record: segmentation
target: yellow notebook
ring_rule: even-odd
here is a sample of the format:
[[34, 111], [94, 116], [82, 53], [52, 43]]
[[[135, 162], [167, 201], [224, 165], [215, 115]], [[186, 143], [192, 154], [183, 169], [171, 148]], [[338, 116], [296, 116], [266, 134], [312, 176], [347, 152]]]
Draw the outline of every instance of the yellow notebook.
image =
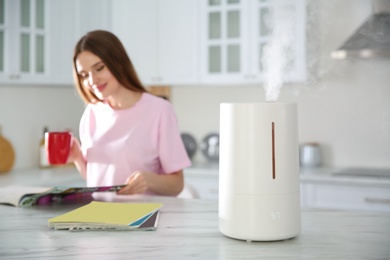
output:
[[[164, 205], [160, 203], [128, 203], [106, 202], [92, 201], [91, 203], [59, 216], [48, 219], [48, 226], [57, 229], [84, 230], [106, 229], [123, 230], [130, 230], [142, 228], [145, 229], [155, 229], [158, 218], [158, 210]], [[146, 227], [141, 225], [145, 223], [149, 223]], [[153, 219], [152, 225], [150, 219]]]

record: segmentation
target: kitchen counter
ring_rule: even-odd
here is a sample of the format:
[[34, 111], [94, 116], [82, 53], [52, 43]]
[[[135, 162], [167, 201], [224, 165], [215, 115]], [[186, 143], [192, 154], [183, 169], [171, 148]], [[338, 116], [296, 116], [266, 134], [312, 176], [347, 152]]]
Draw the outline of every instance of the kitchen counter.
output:
[[[301, 186], [301, 205], [303, 209], [323, 209], [356, 210], [390, 212], [390, 178], [381, 176], [361, 176], [339, 175], [333, 174], [344, 170], [342, 169], [320, 167], [322, 168], [302, 168], [300, 176]], [[0, 174], [0, 187], [10, 185], [19, 184], [23, 185], [44, 187], [63, 186], [85, 186], [85, 181], [78, 173], [74, 166], [61, 167], [42, 169], [33, 169], [19, 170], [4, 174]], [[218, 179], [219, 171], [219, 167], [218, 163], [194, 163], [191, 168], [185, 169], [184, 173], [186, 182], [188, 187], [196, 190], [195, 197], [206, 200], [218, 201], [219, 191], [219, 183]], [[185, 194], [180, 197], [189, 197]]]
[[[300, 168], [300, 178], [302, 183], [311, 183], [334, 184], [361, 185], [388, 188], [390, 188], [390, 169], [388, 169], [388, 175], [378, 176], [374, 174], [369, 175], [376, 169], [367, 169], [367, 173], [365, 176], [361, 175], [354, 175], [352, 171], [348, 171], [352, 174], [336, 174], [348, 170], [348, 169], [333, 167], [314, 167], [312, 168]], [[219, 171], [219, 167], [218, 163], [206, 162], [193, 162], [192, 166], [185, 170], [186, 176], [201, 176], [218, 177]], [[355, 169], [360, 172], [365, 169]]]
[[[319, 167], [317, 168], [300, 168], [301, 197], [301, 207], [307, 209], [327, 209], [377, 211], [390, 212], [390, 169], [352, 168]], [[189, 183], [196, 189], [197, 189], [201, 199], [218, 200], [219, 192], [219, 167], [217, 163], [198, 163], [194, 162], [192, 166], [184, 171], [186, 180]]]
[[[47, 219], [62, 214], [83, 204], [76, 204], [45, 206], [22, 208], [0, 205], [0, 259], [19, 259], [23, 258], [50, 259], [54, 258], [77, 259], [142, 259], [246, 259], [271, 258], [310, 259], [390, 259], [390, 213], [386, 212], [307, 209], [302, 209], [302, 233], [294, 239], [276, 242], [249, 242], [232, 239], [221, 234], [218, 229], [218, 201], [198, 199], [184, 199], [165, 197], [143, 196], [113, 196], [106, 198], [111, 201], [134, 202], [146, 202], [151, 201], [163, 203], [157, 231], [139, 232], [92, 231], [86, 232], [55, 231], [47, 228]], [[22, 170], [0, 175], [0, 187], [15, 184], [52, 187], [61, 185], [84, 186], [84, 181], [73, 166], [44, 169]], [[322, 178], [322, 172], [318, 172], [318, 176], [313, 179]]]
[[24, 185], [45, 187], [60, 186], [72, 186], [76, 185], [85, 186], [85, 182], [74, 166], [68, 166], [48, 168], [40, 168], [28, 169], [16, 170], [6, 173], [0, 174], [0, 186], [15, 185]]
[[[363, 175], [353, 175], [353, 168], [341, 168], [321, 167], [318, 168], [301, 168], [301, 173], [300, 177], [302, 183], [320, 183], [324, 184], [347, 185], [354, 185], [358, 186], [361, 185], [382, 188], [390, 188], [390, 169], [388, 176], [378, 176], [370, 172], [375, 172], [375, 169], [367, 169], [367, 174]], [[363, 170], [356, 168], [356, 172], [360, 172]], [[344, 172], [345, 174], [340, 174]], [[348, 172], [352, 174], [347, 174]]]
[[[32, 169], [18, 170], [7, 173], [0, 174], [0, 186], [4, 186], [17, 183], [24, 183], [35, 186], [50, 185], [48, 186], [61, 185], [85, 185], [85, 182], [79, 174], [74, 166], [67, 166], [63, 167], [46, 168], [42, 169], [38, 168]], [[344, 170], [339, 168], [325, 167], [321, 167], [317, 168], [301, 168], [300, 177], [302, 183], [342, 184], [351, 185], [361, 185], [385, 188], [390, 188], [390, 176], [386, 177], [374, 176], [355, 176], [341, 175], [333, 174]], [[184, 170], [186, 177], [204, 177], [212, 179], [218, 179], [219, 169], [218, 163], [209, 163], [194, 163], [191, 167]]]
[[390, 213], [370, 213], [346, 211], [311, 211], [303, 210], [302, 215], [302, 232], [296, 237], [289, 240], [273, 242], [248, 242], [229, 238], [221, 234], [218, 229], [218, 202], [200, 200], [165, 197], [134, 195], [136, 196], [109, 196], [106, 200], [125, 202], [160, 202], [165, 205], [162, 207], [157, 230], [153, 231], [56, 231], [47, 227], [47, 219], [62, 214], [82, 205], [83, 204], [44, 206], [25, 208], [18, 208], [0, 205], [0, 259], [52, 259], [56, 258], [67, 259], [200, 259], [343, 259], [390, 259]]

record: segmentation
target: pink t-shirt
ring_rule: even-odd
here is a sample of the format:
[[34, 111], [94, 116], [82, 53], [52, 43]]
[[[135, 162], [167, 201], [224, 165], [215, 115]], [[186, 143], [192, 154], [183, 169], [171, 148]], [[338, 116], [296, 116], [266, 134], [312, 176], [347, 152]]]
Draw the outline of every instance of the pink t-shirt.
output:
[[160, 174], [168, 174], [190, 166], [191, 162], [187, 154], [180, 135], [177, 119], [172, 106], [168, 101], [147, 93], [143, 93], [139, 101], [130, 108], [122, 110], [115, 110], [105, 103], [89, 104], [86, 108], [80, 122], [80, 136], [83, 154], [87, 161], [87, 186], [102, 186], [124, 184], [129, 176], [135, 171], [145, 171]]

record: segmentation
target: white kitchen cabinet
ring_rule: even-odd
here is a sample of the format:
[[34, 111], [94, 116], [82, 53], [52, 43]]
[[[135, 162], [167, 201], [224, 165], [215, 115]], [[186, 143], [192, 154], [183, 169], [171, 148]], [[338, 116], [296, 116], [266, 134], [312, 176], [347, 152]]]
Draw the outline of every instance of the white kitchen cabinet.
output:
[[209, 176], [195, 176], [191, 175], [193, 176], [185, 176], [185, 182], [190, 184], [193, 188], [195, 188], [199, 195], [199, 198], [203, 199], [212, 200], [218, 200], [219, 192], [218, 176], [211, 175]]
[[50, 67], [48, 71], [48, 75], [50, 83], [72, 85], [74, 84], [72, 71], [73, 61], [73, 54], [74, 48], [77, 42], [83, 35], [89, 31], [99, 29], [110, 30], [110, 24], [111, 12], [109, 0], [85, 0], [81, 1], [77, 0], [50, 0], [50, 4], [49, 8], [50, 12], [49, 19], [50, 23], [48, 39], [49, 41], [49, 61]]
[[76, 19], [74, 19], [75, 1], [71, 0], [64, 1], [62, 0], [50, 0], [49, 11], [49, 30], [48, 39], [49, 45], [47, 46], [48, 62], [47, 77], [44, 83], [58, 85], [72, 85], [73, 83], [72, 64], [73, 50], [76, 40], [75, 28], [77, 28]]
[[77, 41], [81, 37], [90, 31], [97, 30], [111, 30], [111, 21], [112, 17], [111, 6], [114, 1], [108, 0], [74, 0], [74, 8], [73, 12], [74, 14], [73, 18], [75, 22], [76, 27], [74, 27], [75, 36]]
[[85, 0], [81, 1], [75, 0], [6, 0], [0, 1], [2, 14], [0, 18], [0, 84], [59, 85], [73, 85], [72, 65], [73, 49], [78, 39], [88, 31], [96, 29], [110, 29], [111, 8], [109, 0]]
[[198, 4], [197, 0], [166, 0], [162, 1], [156, 0], [117, 0], [112, 2], [112, 30], [122, 41], [142, 81], [146, 85], [157, 85], [190, 84], [196, 83], [198, 79], [197, 67], [198, 63], [198, 25], [197, 18]]
[[200, 9], [201, 15], [201, 63], [200, 83], [213, 83], [234, 84], [245, 83], [263, 83], [275, 78], [282, 83], [286, 82], [300, 82], [305, 80], [306, 72], [305, 36], [306, 32], [305, 23], [305, 0], [281, 0], [277, 1], [265, 0], [211, 0], [202, 2]]
[[[389, 180], [383, 179], [344, 178], [337, 178], [330, 173], [335, 171], [323, 168], [317, 170], [313, 167], [309, 172], [301, 173], [301, 183], [300, 187], [301, 205], [302, 210], [311, 209], [357, 210], [390, 212], [390, 195]], [[194, 163], [193, 166], [184, 170], [185, 182], [189, 184], [197, 190], [197, 192], [202, 199], [214, 200], [218, 200], [219, 190], [219, 169], [218, 165], [210, 164], [203, 165]]]
[[211, 165], [213, 166], [203, 167], [196, 166], [185, 169], [184, 172], [185, 183], [190, 184], [196, 190], [199, 195], [200, 199], [214, 200], [218, 200], [219, 194], [219, 188], [218, 165]]
[[0, 83], [38, 83], [44, 80], [47, 75], [48, 66], [47, 62], [48, 58], [48, 4], [46, 0], [4, 0], [0, 2], [1, 7], [0, 30]]
[[302, 208], [334, 209], [345, 210], [357, 210], [380, 211], [390, 212], [390, 189], [381, 187], [350, 185], [310, 183], [306, 183], [301, 186], [302, 200]]

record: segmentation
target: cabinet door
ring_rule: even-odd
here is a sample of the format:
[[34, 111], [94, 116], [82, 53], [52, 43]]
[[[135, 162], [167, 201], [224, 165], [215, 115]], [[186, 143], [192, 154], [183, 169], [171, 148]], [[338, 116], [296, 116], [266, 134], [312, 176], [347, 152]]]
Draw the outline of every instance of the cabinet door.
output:
[[332, 209], [351, 210], [357, 210], [380, 211], [390, 212], [390, 189], [386, 188], [358, 186], [337, 185], [317, 184], [304, 184], [302, 191], [304, 197], [303, 204], [305, 207], [312, 208]]
[[197, 48], [198, 44], [197, 39], [197, 0], [184, 1], [180, 0], [136, 0], [130, 1], [122, 0], [112, 1], [112, 30], [121, 40], [124, 44], [129, 55], [142, 81], [146, 85], [162, 85], [195, 83], [197, 79]]
[[47, 61], [47, 1], [41, 0], [30, 0], [8, 1], [1, 1], [2, 9], [7, 11], [3, 14], [2, 21], [2, 40], [3, 44], [2, 65], [2, 72], [0, 81], [4, 83], [38, 83], [44, 80], [47, 75], [47, 70], [48, 66]]
[[251, 56], [249, 68], [250, 68], [249, 75], [258, 82], [264, 82], [270, 84], [283, 84], [283, 83], [304, 81], [306, 76], [305, 33], [305, 4], [304, 0], [266, 1], [253, 1], [249, 17], [252, 17], [250, 24], [250, 39], [249, 37]]
[[48, 61], [49, 66], [48, 71], [49, 78], [48, 80], [50, 84], [73, 85], [72, 63], [73, 49], [76, 42], [76, 35], [75, 33], [76, 23], [75, 19], [68, 18], [73, 14], [76, 5], [75, 0], [69, 0], [65, 1], [59, 0], [50, 0], [49, 12], [50, 14], [49, 18], [50, 24], [48, 39], [49, 41], [49, 46], [48, 50], [49, 54]]
[[202, 18], [201, 31], [201, 65], [201, 83], [220, 83], [227, 84], [250, 83], [262, 83], [273, 80], [278, 83], [301, 81], [305, 80], [305, 9], [304, 0], [286, 0], [282, 1], [260, 0], [211, 0], [202, 2], [201, 11]]
[[198, 4], [197, 0], [166, 0], [164, 1], [156, 1], [157, 5], [158, 19], [157, 28], [157, 69], [156, 74], [158, 78], [156, 82], [149, 82], [152, 84], [162, 84], [166, 85], [173, 84], [193, 84], [198, 82], [198, 28]]
[[109, 30], [111, 13], [110, 4], [110, 0], [85, 0], [81, 1], [75, 0], [51, 0], [49, 8], [49, 33], [48, 64], [50, 64], [48, 70], [49, 82], [54, 84], [69, 85], [73, 85], [72, 63], [74, 47], [81, 36], [89, 31], [99, 29]]
[[201, 79], [202, 83], [240, 83], [249, 69], [247, 61], [248, 59], [248, 48], [244, 40], [247, 36], [248, 31], [247, 28], [246, 10], [248, 1], [232, 0], [212, 0], [208, 1], [202, 1], [201, 12], [201, 59]]
[[111, 3], [117, 1], [103, 0], [81, 0], [83, 1], [76, 0], [74, 6], [73, 15], [72, 17], [75, 21], [76, 26], [74, 28], [75, 36], [77, 40], [85, 34], [90, 31], [95, 30], [111, 30]]
[[193, 169], [185, 169], [184, 173], [185, 179], [184, 179], [186, 184], [187, 183], [191, 185], [197, 192], [199, 194], [199, 198], [207, 200], [218, 200], [219, 194], [219, 188], [218, 175], [214, 173], [207, 173], [207, 170], [204, 170], [205, 172], [201, 174], [193, 173], [190, 171]]
[[144, 84], [151, 81], [156, 77], [157, 65], [156, 59], [157, 61], [156, 47], [157, 43], [156, 36], [156, 24], [157, 22], [155, 0], [116, 0], [112, 2], [112, 30], [120, 39], [124, 45], [129, 56], [141, 80]]
[[18, 1], [10, 0], [0, 1], [3, 6], [0, 12], [4, 12], [0, 17], [0, 82], [4, 84], [43, 85], [41, 84], [59, 85], [69, 85], [73, 83], [72, 72], [72, 59], [73, 47], [75, 43], [75, 33], [76, 23], [75, 19], [69, 19], [74, 15], [76, 7], [76, 0], [53, 0], [49, 1], [41, 0], [24, 0]]

